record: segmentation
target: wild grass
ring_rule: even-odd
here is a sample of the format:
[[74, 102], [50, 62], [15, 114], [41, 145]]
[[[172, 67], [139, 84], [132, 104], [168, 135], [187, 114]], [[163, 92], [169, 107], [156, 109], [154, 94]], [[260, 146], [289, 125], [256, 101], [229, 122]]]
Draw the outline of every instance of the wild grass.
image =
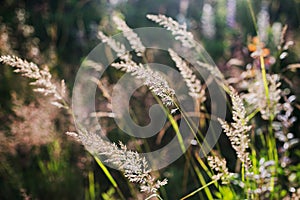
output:
[[[194, 137], [190, 142], [193, 146], [186, 150], [180, 131], [178, 120], [186, 120], [187, 113], [178, 104], [174, 90], [162, 74], [153, 70], [147, 63], [147, 51], [138, 35], [120, 18], [114, 15], [113, 20], [118, 29], [122, 31], [134, 51], [128, 53], [124, 44], [114, 40], [99, 30], [98, 37], [105, 43], [118, 55], [120, 60], [110, 66], [119, 72], [131, 74], [135, 78], [141, 80], [147, 89], [140, 91], [143, 95], [150, 92], [154, 97], [150, 101], [157, 101], [164, 110], [168, 118], [165, 128], [176, 134], [181, 148], [184, 154], [184, 180], [185, 184], [191, 184], [183, 193], [177, 194], [183, 199], [194, 198], [197, 194], [199, 198], [210, 199], [300, 199], [300, 191], [299, 159], [289, 157], [298, 144], [299, 140], [296, 136], [299, 127], [293, 126], [297, 119], [293, 116], [294, 106], [298, 106], [296, 96], [292, 94], [291, 89], [285, 82], [285, 74], [281, 71], [271, 71], [272, 65], [267, 62], [273, 52], [266, 54], [262, 41], [261, 27], [257, 31], [256, 46], [252, 54], [251, 67], [245, 70], [235, 79], [225, 76], [210, 62], [205, 63], [200, 55], [196, 63], [210, 72], [227, 94], [228, 99], [229, 114], [226, 119], [216, 119], [209, 111], [207, 101], [209, 94], [205, 89], [208, 85], [199, 78], [190, 63], [180, 57], [171, 46], [169, 50], [169, 59], [173, 60], [187, 87], [190, 95], [195, 100], [195, 116], [203, 116], [197, 119], [198, 124], [188, 124]], [[94, 158], [113, 186], [112, 194], [102, 194], [103, 199], [110, 198], [109, 195], [122, 199], [128, 198], [119, 186], [118, 180], [115, 179], [105, 164], [117, 167], [129, 181], [138, 185], [140, 192], [146, 194], [135, 198], [152, 199], [163, 199], [164, 193], [177, 192], [167, 190], [169, 184], [173, 183], [171, 177], [165, 178], [163, 173], [152, 171], [146, 159], [138, 153], [138, 145], [134, 145], [135, 150], [131, 150], [121, 142], [116, 144], [104, 139], [96, 132], [91, 132], [79, 127], [76, 132], [65, 133], [80, 142]], [[42, 69], [33, 63], [12, 55], [4, 55], [0, 57], [0, 62], [13, 68], [15, 72], [31, 80], [30, 85], [34, 86], [34, 91], [51, 97], [51, 104], [59, 108], [68, 110], [70, 114], [74, 115], [67, 96], [64, 80], [58, 86], [47, 68]], [[207, 120], [218, 120], [236, 156], [231, 160], [226, 157], [223, 149], [218, 145], [211, 151], [209, 156], [205, 158], [199, 158], [199, 151], [203, 136], [202, 132], [207, 128]], [[146, 15], [149, 19], [169, 30], [185, 48], [196, 49], [197, 53], [201, 54], [202, 48], [198, 43], [194, 43], [193, 34], [187, 31], [187, 27], [164, 15]], [[111, 89], [100, 80], [92, 80], [97, 83], [107, 102], [106, 106], [111, 104]], [[285, 41], [284, 36], [286, 30], [282, 30], [281, 42], [276, 51], [280, 56], [287, 51], [285, 47], [289, 41]], [[94, 174], [89, 173], [89, 192], [91, 199], [95, 198]], [[109, 108], [107, 113], [102, 113], [99, 118], [116, 117]], [[147, 147], [153, 144], [143, 140], [143, 147]], [[279, 56], [273, 63], [280, 63]], [[198, 129], [195, 133], [193, 129], [195, 125]], [[234, 168], [228, 166], [229, 161]], [[250, 10], [256, 20], [250, 5]], [[286, 183], [285, 175], [289, 177]], [[166, 131], [160, 133], [164, 136]], [[102, 65], [97, 63], [97, 68]], [[46, 170], [46, 166], [41, 167]]]

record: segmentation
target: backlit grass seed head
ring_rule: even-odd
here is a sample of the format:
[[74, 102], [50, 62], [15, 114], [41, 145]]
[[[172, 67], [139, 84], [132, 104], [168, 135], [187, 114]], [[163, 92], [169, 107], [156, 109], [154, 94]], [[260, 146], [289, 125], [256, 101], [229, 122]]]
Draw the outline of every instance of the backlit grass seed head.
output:
[[174, 51], [171, 49], [169, 49], [169, 53], [171, 57], [176, 64], [176, 66], [179, 70], [186, 83], [186, 84], [189, 89], [189, 95], [194, 98], [199, 99], [203, 102], [206, 100], [205, 93], [205, 92], [206, 91], [202, 90], [202, 86], [200, 81], [189, 67], [187, 63]]
[[113, 63], [112, 66], [116, 68], [131, 74], [137, 78], [142, 80], [147, 87], [156, 95], [160, 98], [163, 104], [167, 106], [170, 106], [174, 104], [175, 91], [171, 88], [166, 80], [162, 77], [160, 73], [157, 72], [152, 70], [148, 67], [144, 67], [141, 63], [138, 64], [131, 60], [127, 60], [129, 61], [122, 61], [119, 63]]
[[243, 95], [243, 99], [249, 104], [253, 107], [253, 109], [259, 108], [262, 118], [266, 120], [269, 120], [271, 116], [274, 117], [279, 113], [281, 109], [281, 105], [279, 101], [281, 97], [280, 95], [281, 93], [281, 89], [279, 89], [280, 84], [279, 80], [279, 76], [277, 74], [271, 75], [267, 74], [268, 85], [269, 93], [269, 101], [266, 96], [263, 81], [261, 78], [261, 74], [257, 73], [255, 80], [251, 83], [250, 84], [248, 88], [248, 93]]
[[164, 27], [168, 30], [170, 30], [173, 35], [174, 35], [176, 40], [180, 41], [184, 47], [190, 48], [194, 48], [195, 46], [194, 38], [192, 34], [193, 33], [188, 32], [187, 29], [186, 24], [180, 24], [176, 21], [171, 18], [172, 17], [167, 17], [164, 15], [158, 14], [160, 15], [153, 15], [149, 14], [148, 13], [147, 18], [155, 22]]
[[140, 39], [136, 33], [130, 28], [128, 26], [125, 21], [120, 18], [116, 16], [115, 16], [112, 18], [114, 22], [117, 26], [118, 29], [122, 31], [124, 35], [129, 42], [131, 46], [134, 50], [138, 56], [142, 56], [146, 49], [142, 43]]
[[159, 73], [152, 70], [148, 67], [144, 67], [141, 63], [137, 63], [133, 61], [130, 57], [130, 55], [126, 53], [126, 49], [124, 45], [104, 35], [100, 30], [98, 34], [101, 40], [108, 44], [117, 54], [123, 61], [119, 63], [113, 63], [112, 66], [120, 70], [130, 73], [137, 78], [142, 80], [147, 87], [155, 94], [160, 97], [164, 105], [169, 106], [173, 105], [173, 97], [175, 96], [175, 92], [169, 85], [165, 79]]
[[222, 182], [222, 184], [228, 184], [231, 176], [226, 165], [226, 160], [221, 158], [218, 156], [208, 156], [207, 161], [208, 159], [208, 163], [212, 170], [213, 169], [216, 173], [217, 171], [217, 174], [212, 176], [212, 179], [217, 180], [221, 180]]
[[106, 36], [103, 32], [99, 31], [98, 34], [99, 39], [101, 39], [103, 43], [106, 43], [112, 50], [116, 52], [117, 56], [123, 59], [124, 60], [128, 60], [129, 58], [129, 56], [125, 46], [122, 43], [118, 42], [110, 37]]
[[281, 105], [279, 102], [279, 101], [281, 98], [281, 89], [279, 89], [279, 88], [281, 84], [279, 81], [280, 79], [279, 75], [275, 74], [267, 77], [267, 78], [269, 82], [269, 91], [270, 107], [269, 105], [264, 114], [264, 112], [261, 113], [266, 116], [265, 119], [268, 115], [268, 117], [271, 115], [276, 116], [280, 111]]
[[[192, 33], [187, 31], [187, 29], [186, 24], [180, 24], [176, 21], [171, 18], [172, 17], [167, 17], [164, 15], [153, 15], [149, 14], [148, 13], [147, 18], [155, 22], [164, 27], [172, 33], [175, 37], [175, 39], [181, 42], [182, 46], [187, 48], [191, 50], [192, 49], [194, 50], [189, 52], [191, 52], [195, 53], [195, 57], [199, 56], [198, 55], [203, 53], [203, 49], [201, 45], [200, 45], [195, 41]], [[197, 60], [197, 64], [201, 67], [202, 67], [209, 71], [213, 76], [222, 80], [224, 80], [224, 76], [223, 75], [216, 67], [204, 62]]]
[[237, 93], [233, 88], [230, 88], [230, 95], [232, 102], [232, 106], [233, 122], [229, 124], [221, 119], [218, 119], [230, 141], [233, 148], [236, 152], [238, 157], [244, 164], [246, 169], [249, 169], [251, 166], [251, 162], [249, 157], [249, 153], [246, 151], [248, 150], [250, 141], [248, 133], [251, 129], [251, 126], [248, 126], [248, 120], [246, 115], [246, 111], [244, 106], [242, 100]]
[[54, 105], [60, 108], [60, 107], [64, 107], [63, 102], [62, 102], [65, 95], [66, 88], [63, 80], [62, 79], [60, 88], [61, 87], [60, 91], [58, 90], [56, 86], [52, 81], [52, 76], [50, 73], [48, 68], [46, 67], [43, 69], [39, 69], [37, 65], [31, 62], [26, 61], [14, 56], [6, 55], [8, 56], [1, 56], [0, 58], [0, 62], [9, 65], [14, 68], [14, 73], [19, 73], [23, 76], [35, 80], [29, 84], [32, 85], [36, 86], [36, 88], [32, 90], [39, 93], [40, 93], [44, 95], [50, 95], [54, 97], [54, 101], [51, 103]]
[[81, 132], [77, 133], [73, 132], [67, 132], [66, 134], [72, 137], [78, 141], [82, 143], [89, 152], [94, 155], [105, 157], [104, 162], [108, 163], [114, 166], [120, 170], [124, 172], [124, 176], [131, 182], [139, 184], [141, 192], [145, 192], [149, 194], [155, 194], [160, 187], [167, 184], [167, 178], [162, 181], [156, 180], [151, 175], [151, 170], [149, 169], [147, 160], [139, 155], [139, 153], [127, 149], [127, 147], [121, 143], [119, 144], [120, 148], [115, 144], [108, 141], [104, 140], [98, 135], [94, 133], [85, 133]]

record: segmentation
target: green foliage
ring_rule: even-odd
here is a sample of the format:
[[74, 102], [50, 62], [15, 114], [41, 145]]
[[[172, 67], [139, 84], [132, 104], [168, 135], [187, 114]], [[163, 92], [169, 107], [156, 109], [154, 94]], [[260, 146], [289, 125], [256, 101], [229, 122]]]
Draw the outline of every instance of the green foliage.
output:
[[79, 153], [75, 151], [74, 145], [70, 144], [66, 145], [67, 144], [62, 145], [61, 141], [57, 140], [47, 146], [36, 147], [25, 154], [21, 151], [16, 155], [6, 155], [4, 159], [2, 156], [0, 180], [1, 180], [0, 199], [22, 199], [22, 195], [25, 199], [23, 192], [31, 198], [46, 199], [82, 199], [84, 195], [84, 187], [82, 187], [85, 178], [82, 173], [82, 172], [76, 165], [78, 161], [72, 154]]

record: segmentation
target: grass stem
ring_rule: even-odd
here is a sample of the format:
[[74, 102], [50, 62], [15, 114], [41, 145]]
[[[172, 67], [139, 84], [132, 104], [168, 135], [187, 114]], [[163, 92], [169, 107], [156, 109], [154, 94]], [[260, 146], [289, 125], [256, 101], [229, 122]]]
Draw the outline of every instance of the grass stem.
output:
[[203, 186], [199, 188], [187, 195], [180, 199], [180, 200], [184, 200], [194, 195], [202, 190], [207, 187], [215, 183], [216, 182], [218, 181], [216, 180], [214, 180], [210, 182]]

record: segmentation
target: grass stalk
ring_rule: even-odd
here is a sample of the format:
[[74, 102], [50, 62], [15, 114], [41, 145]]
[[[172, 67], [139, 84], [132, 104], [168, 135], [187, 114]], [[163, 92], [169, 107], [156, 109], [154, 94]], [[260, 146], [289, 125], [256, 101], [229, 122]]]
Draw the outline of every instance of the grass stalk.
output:
[[210, 182], [203, 186], [199, 188], [187, 195], [180, 199], [180, 200], [184, 200], [194, 195], [202, 190], [215, 183], [216, 182], [218, 181], [216, 180], [214, 180]]
[[242, 162], [241, 174], [242, 182], [245, 182], [245, 164], [246, 163]]
[[[191, 160], [193, 167], [194, 170], [199, 180], [202, 185], [207, 185], [206, 181], [201, 172], [199, 168], [195, 163], [194, 160], [191, 159]], [[213, 197], [211, 192], [209, 188], [207, 186], [206, 188], [205, 186], [204, 191], [206, 195], [209, 200], [213, 200]]]
[[262, 75], [263, 82], [265, 91], [265, 93], [267, 101], [267, 105], [270, 106], [270, 101], [269, 92], [268, 83], [267, 79], [266, 74], [265, 64], [263, 55], [260, 55], [260, 63]]
[[117, 191], [117, 192], [122, 200], [125, 200], [126, 199], [118, 186], [116, 181], [115, 180], [112, 176], [108, 169], [106, 167], [102, 162], [97, 156], [93, 155], [94, 158], [97, 163], [102, 170], [113, 186]]
[[89, 171], [88, 175], [89, 183], [89, 199], [91, 200], [95, 200], [96, 196], [95, 195], [95, 186], [94, 175], [93, 171]]

